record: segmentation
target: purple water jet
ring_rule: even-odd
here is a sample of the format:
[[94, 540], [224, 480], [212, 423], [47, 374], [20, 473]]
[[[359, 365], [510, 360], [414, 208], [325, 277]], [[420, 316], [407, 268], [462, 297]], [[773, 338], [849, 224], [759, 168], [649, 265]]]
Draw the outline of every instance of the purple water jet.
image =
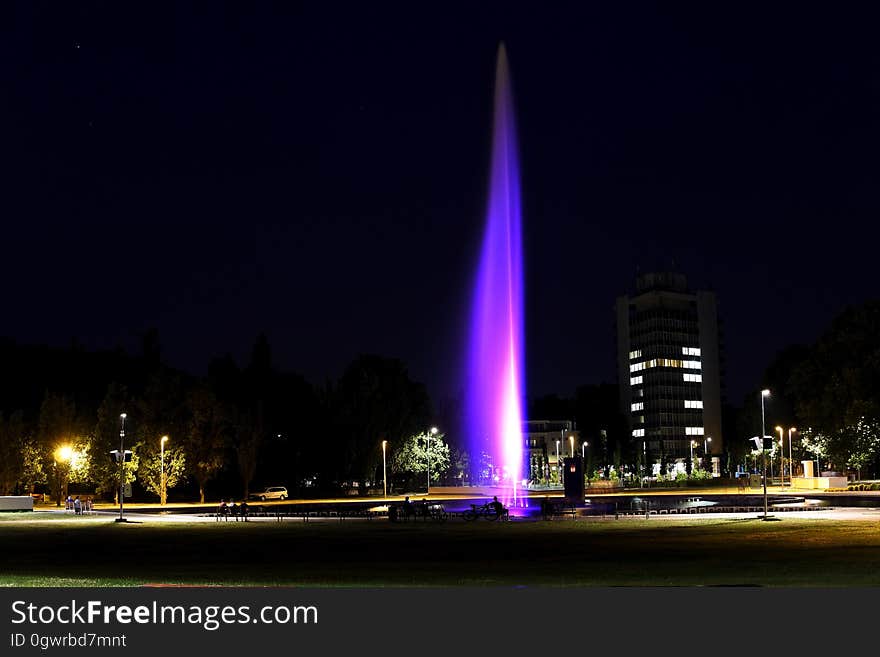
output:
[[502, 43], [498, 51], [496, 73], [492, 157], [486, 223], [471, 312], [469, 365], [467, 370], [468, 430], [472, 456], [488, 455], [492, 482], [508, 488], [515, 501], [518, 482], [523, 478], [523, 458], [521, 401], [523, 397], [524, 351], [521, 221], [518, 163], [510, 76], [505, 48]]

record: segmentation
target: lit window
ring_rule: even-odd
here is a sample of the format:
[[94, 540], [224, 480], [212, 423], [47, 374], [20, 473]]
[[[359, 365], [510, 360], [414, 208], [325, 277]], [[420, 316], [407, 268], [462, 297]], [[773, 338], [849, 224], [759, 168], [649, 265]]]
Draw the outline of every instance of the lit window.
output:
[[643, 361], [642, 363], [635, 363], [630, 365], [630, 369], [631, 373], [645, 369], [646, 365]]
[[645, 429], [634, 429], [632, 433], [633, 437], [642, 437], [645, 435], [644, 430]]
[[704, 427], [686, 427], [686, 435], [704, 435]]
[[642, 376], [637, 376], [635, 377], [631, 377], [630, 381], [631, 385], [631, 386], [640, 385], [644, 382]]
[[642, 402], [631, 403], [631, 411], [639, 411], [644, 409], [644, 403]]
[[701, 369], [701, 365], [699, 361], [685, 360], [687, 361], [683, 361], [683, 367], [686, 369]]
[[636, 358], [640, 358], [642, 354], [641, 350], [635, 350], [629, 352], [629, 356], [630, 360], [632, 360]]
[[682, 347], [682, 351], [683, 355], [690, 356], [701, 356], [701, 351], [699, 348], [687, 347]]
[[683, 380], [686, 382], [701, 382], [702, 378], [700, 374], [693, 374], [683, 373]]
[[684, 400], [684, 407], [691, 409], [703, 409], [703, 402], [700, 400]]

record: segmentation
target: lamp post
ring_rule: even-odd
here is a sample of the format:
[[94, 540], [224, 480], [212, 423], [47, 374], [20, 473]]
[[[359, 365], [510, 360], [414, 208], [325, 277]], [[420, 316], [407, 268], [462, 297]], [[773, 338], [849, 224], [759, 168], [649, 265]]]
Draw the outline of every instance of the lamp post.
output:
[[559, 450], [560, 440], [556, 440], [556, 465], [557, 473], [560, 479], [561, 479], [561, 472], [559, 458]]
[[766, 449], [764, 449], [765, 423], [764, 398], [770, 396], [770, 389], [765, 389], [761, 391], [761, 424], [762, 428], [761, 435], [762, 462], [763, 476], [764, 516], [764, 520], [767, 520], [768, 508], [767, 488], [766, 475]]
[[793, 472], [793, 466], [792, 445], [791, 436], [792, 432], [798, 430], [794, 427], [788, 428], [789, 455], [789, 480], [790, 486], [793, 486], [793, 482], [792, 478]]
[[56, 507], [60, 507], [62, 496], [65, 496], [67, 485], [67, 474], [66, 469], [73, 455], [73, 450], [69, 445], [65, 445], [58, 448], [55, 453], [55, 459], [53, 463], [56, 469], [58, 494], [56, 502]]
[[707, 473], [711, 466], [711, 462], [708, 450], [708, 443], [712, 443], [712, 438], [708, 436], [704, 438], [704, 457], [706, 461], [706, 467]]
[[116, 522], [124, 522], [123, 512], [124, 510], [124, 494], [125, 464], [124, 441], [125, 432], [124, 431], [124, 426], [127, 415], [125, 412], [119, 415], [121, 420], [120, 439], [120, 448], [119, 452], [120, 466], [120, 484], [119, 493], [120, 515]]
[[164, 506], [167, 500], [166, 485], [166, 480], [164, 466], [164, 444], [170, 438], [166, 435], [160, 439], [160, 463], [161, 471], [160, 494], [160, 505]]
[[430, 438], [432, 435], [436, 435], [438, 431], [437, 427], [432, 427], [426, 437], [426, 449], [427, 469], [428, 475], [426, 496], [428, 496], [430, 491]]
[[387, 481], [386, 458], [386, 451], [387, 441], [383, 440], [381, 444], [382, 448], [383, 462], [383, 493], [385, 498], [387, 498]]
[[569, 436], [571, 455], [572, 459], [574, 456], [574, 436]]
[[784, 430], [782, 426], [778, 426], [774, 429], [779, 432], [780, 440], [780, 466], [781, 484], [784, 488], [785, 483], [784, 472], [784, 452], [783, 445], [784, 447], [783, 434]]

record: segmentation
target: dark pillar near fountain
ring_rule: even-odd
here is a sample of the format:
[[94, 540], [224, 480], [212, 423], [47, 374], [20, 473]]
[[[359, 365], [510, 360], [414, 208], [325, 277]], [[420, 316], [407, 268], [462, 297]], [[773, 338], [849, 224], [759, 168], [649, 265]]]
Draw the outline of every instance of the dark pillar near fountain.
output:
[[584, 502], [584, 483], [583, 460], [581, 457], [566, 457], [563, 461], [563, 473], [564, 493], [566, 501], [573, 504], [582, 505]]

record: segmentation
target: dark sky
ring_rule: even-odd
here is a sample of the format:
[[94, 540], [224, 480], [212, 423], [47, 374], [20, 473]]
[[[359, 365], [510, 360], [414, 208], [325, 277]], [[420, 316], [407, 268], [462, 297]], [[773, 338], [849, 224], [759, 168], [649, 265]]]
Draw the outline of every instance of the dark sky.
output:
[[880, 53], [872, 14], [810, 13], [797, 4], [696, 4], [548, 3], [200, 3], [192, 5], [62, 2], [47, 4], [25, 2], [0, 8], [3, 138], [2, 333], [25, 342], [66, 345], [73, 336], [89, 347], [138, 346], [138, 334], [155, 325], [168, 362], [197, 373], [224, 351], [244, 361], [258, 332], [267, 332], [278, 364], [318, 381], [335, 376], [361, 351], [403, 358], [436, 398], [457, 391], [469, 296], [486, 200], [494, 60], [499, 40], [506, 41], [512, 70], [521, 152], [524, 213], [529, 392], [571, 394], [577, 384], [614, 380], [613, 302], [632, 284], [636, 272], [675, 264], [695, 286], [716, 289], [725, 330], [728, 397], [738, 403], [781, 346], [813, 340], [843, 306], [876, 296], [877, 220], [880, 203]]

